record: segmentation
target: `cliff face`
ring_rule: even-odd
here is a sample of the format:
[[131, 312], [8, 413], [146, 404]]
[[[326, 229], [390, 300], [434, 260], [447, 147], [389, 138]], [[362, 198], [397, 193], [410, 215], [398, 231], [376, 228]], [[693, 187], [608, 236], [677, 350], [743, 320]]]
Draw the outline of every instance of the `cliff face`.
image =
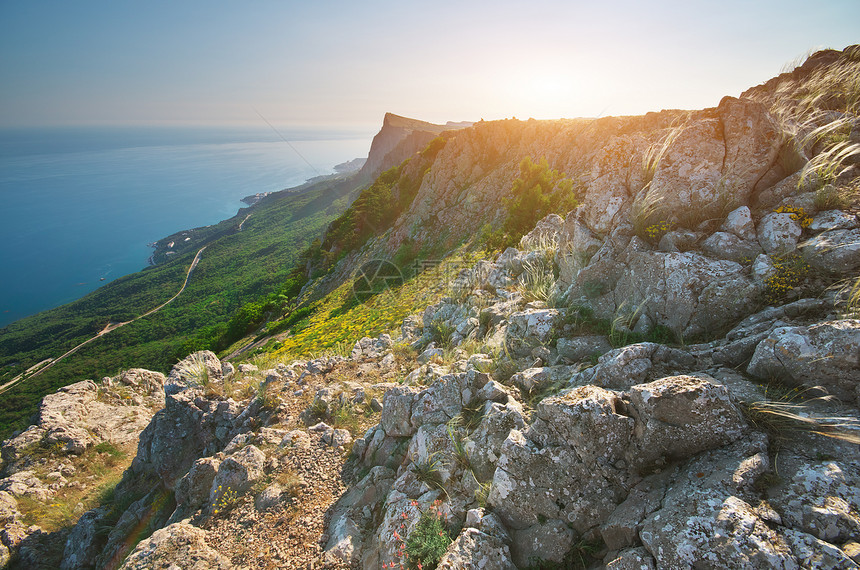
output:
[[445, 126], [399, 116], [391, 113], [385, 113], [382, 129], [373, 138], [367, 160], [361, 170], [359, 175], [368, 180], [372, 180], [380, 173], [392, 167], [396, 166], [416, 152], [424, 148], [429, 141], [445, 131], [466, 128], [471, 123], [447, 123]]

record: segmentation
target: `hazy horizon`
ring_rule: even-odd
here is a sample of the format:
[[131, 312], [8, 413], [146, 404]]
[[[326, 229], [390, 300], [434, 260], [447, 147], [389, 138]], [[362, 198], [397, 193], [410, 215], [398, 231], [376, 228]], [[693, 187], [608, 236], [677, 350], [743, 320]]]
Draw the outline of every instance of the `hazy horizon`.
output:
[[432, 122], [492, 120], [512, 117], [545, 119], [640, 114], [665, 108], [697, 109], [716, 105], [724, 95], [735, 95], [778, 74], [787, 63], [820, 46], [840, 49], [857, 41], [860, 4], [853, 0], [834, 0], [813, 4], [796, 0], [747, 3], [733, 0], [714, 6], [687, 2], [642, 3], [619, 1], [600, 3], [544, 1], [525, 7], [515, 2], [473, 3], [438, 2], [430, 10], [389, 1], [364, 3], [204, 2], [127, 4], [96, 1], [19, 3], [0, 3], [0, 128], [51, 126], [245, 126], [262, 124], [259, 114], [279, 128], [378, 129], [385, 111]]

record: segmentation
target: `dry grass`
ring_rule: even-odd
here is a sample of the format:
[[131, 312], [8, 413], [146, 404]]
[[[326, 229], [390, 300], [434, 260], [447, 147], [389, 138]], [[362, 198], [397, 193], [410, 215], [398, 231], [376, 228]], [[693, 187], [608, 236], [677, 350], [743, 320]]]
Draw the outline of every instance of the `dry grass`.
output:
[[788, 389], [769, 387], [766, 392], [770, 392], [776, 397], [742, 404], [742, 410], [747, 419], [755, 428], [765, 432], [777, 442], [785, 441], [800, 433], [811, 433], [837, 439], [855, 444], [860, 444], [860, 421], [853, 417], [823, 415], [812, 410], [814, 405], [823, 403], [830, 404], [836, 400], [831, 396], [807, 398], [808, 393], [815, 391], [825, 391], [820, 387], [786, 390]]
[[[75, 465], [75, 474], [66, 477], [69, 483], [79, 482], [82, 488], [67, 485], [59, 489], [53, 498], [44, 503], [35, 499], [24, 497], [18, 499], [18, 505], [24, 523], [28, 525], [34, 524], [40, 526], [45, 532], [53, 532], [74, 524], [83, 513], [101, 503], [103, 498], [120, 480], [124, 471], [130, 464], [136, 448], [131, 444], [121, 447], [108, 443], [103, 443], [87, 451], [79, 457], [68, 456], [63, 458], [63, 463]], [[47, 462], [43, 468], [34, 470], [36, 475], [43, 479], [47, 470]]]

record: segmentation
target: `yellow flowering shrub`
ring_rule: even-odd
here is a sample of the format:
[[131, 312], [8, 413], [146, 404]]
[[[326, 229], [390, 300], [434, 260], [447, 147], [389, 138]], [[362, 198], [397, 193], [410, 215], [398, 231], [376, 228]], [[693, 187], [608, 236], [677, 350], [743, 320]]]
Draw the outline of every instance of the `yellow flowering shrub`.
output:
[[802, 207], [796, 207], [788, 205], [780, 206], [773, 211], [779, 213], [788, 213], [793, 220], [797, 221], [801, 228], [806, 228], [812, 223], [812, 218], [808, 215]]

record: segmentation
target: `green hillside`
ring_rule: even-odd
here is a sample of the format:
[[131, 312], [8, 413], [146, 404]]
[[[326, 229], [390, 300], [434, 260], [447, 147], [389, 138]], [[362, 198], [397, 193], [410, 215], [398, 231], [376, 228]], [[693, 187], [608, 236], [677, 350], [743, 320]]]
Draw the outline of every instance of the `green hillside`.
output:
[[359, 184], [357, 177], [323, 180], [299, 194], [284, 192], [271, 196], [253, 208], [231, 219], [197, 231], [193, 246], [168, 262], [119, 279], [77, 301], [12, 323], [0, 332], [0, 383], [7, 382], [31, 366], [47, 358], [54, 358], [101, 331], [109, 322], [127, 321], [166, 301], [179, 290], [192, 259], [200, 246], [207, 246], [186, 290], [174, 301], [158, 312], [119, 329], [89, 344], [67, 359], [41, 374], [18, 384], [4, 394], [0, 406], [0, 438], [23, 425], [43, 395], [73, 381], [112, 375], [122, 368], [142, 367], [166, 372], [188, 349], [211, 348], [226, 330], [231, 317], [245, 304], [276, 292], [283, 287], [300, 254], [349, 204], [349, 196]]

